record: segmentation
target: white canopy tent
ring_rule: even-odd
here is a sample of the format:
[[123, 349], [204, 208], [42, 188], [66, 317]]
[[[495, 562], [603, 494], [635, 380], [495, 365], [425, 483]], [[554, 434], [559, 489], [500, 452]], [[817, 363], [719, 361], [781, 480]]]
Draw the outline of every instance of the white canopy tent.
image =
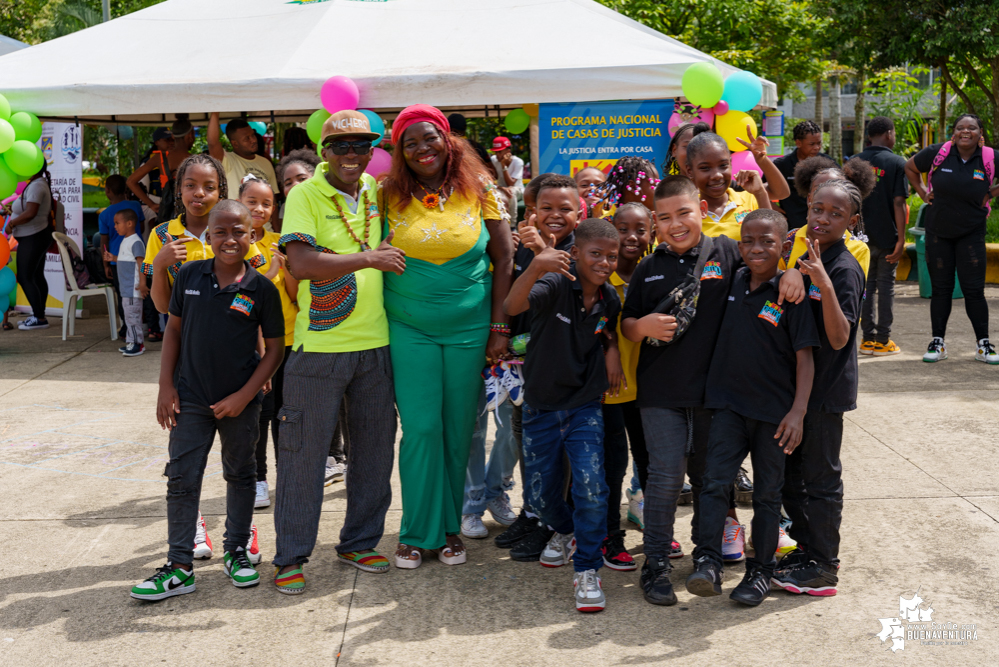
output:
[[[300, 121], [318, 108], [321, 84], [332, 75], [352, 77], [361, 90], [361, 107], [389, 113], [418, 102], [475, 115], [530, 103], [673, 98], [681, 95], [681, 76], [690, 63], [712, 60], [726, 75], [736, 69], [589, 0], [168, 0], [160, 4], [76, 33], [0, 57], [0, 89], [14, 108], [32, 111], [44, 119], [132, 125], [164, 124], [183, 111], [197, 124], [215, 110], [230, 118], [244, 112], [257, 120]], [[764, 80], [763, 107], [776, 106], [776, 85]]]

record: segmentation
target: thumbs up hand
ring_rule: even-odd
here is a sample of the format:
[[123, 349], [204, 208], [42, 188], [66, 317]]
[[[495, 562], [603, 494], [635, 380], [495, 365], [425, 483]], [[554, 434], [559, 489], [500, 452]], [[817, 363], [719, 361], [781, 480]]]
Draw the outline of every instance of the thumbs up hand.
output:
[[391, 243], [394, 237], [394, 230], [390, 230], [377, 249], [370, 251], [371, 267], [384, 272], [392, 272], [400, 275], [404, 272], [406, 267], [405, 256], [405, 251], [392, 246]]
[[543, 249], [535, 258], [533, 262], [538, 268], [547, 272], [560, 273], [566, 276], [571, 280], [575, 281], [575, 276], [570, 272], [571, 258], [568, 252], [555, 249], [555, 238], [551, 235], [544, 244]]

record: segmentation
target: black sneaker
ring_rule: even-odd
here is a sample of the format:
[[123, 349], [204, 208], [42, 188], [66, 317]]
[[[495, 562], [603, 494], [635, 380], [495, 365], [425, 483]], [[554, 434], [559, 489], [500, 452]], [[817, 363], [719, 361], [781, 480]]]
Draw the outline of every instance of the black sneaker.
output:
[[555, 532], [539, 521], [536, 528], [513, 546], [510, 550], [510, 556], [512, 560], [522, 562], [535, 562], [540, 560], [541, 555], [554, 533]]
[[799, 594], [803, 593], [815, 596], [833, 596], [837, 594], [838, 574], [838, 569], [835, 565], [821, 564], [811, 560], [808, 564], [775, 573], [771, 580], [772, 584], [792, 593]]
[[771, 575], [767, 574], [760, 566], [747, 571], [739, 585], [730, 593], [730, 598], [745, 605], [757, 606], [769, 596], [771, 588]]
[[678, 500], [678, 505], [688, 505], [693, 502], [692, 493], [692, 486], [688, 483], [684, 483]]
[[652, 604], [667, 606], [677, 604], [677, 599], [670, 578], [672, 567], [667, 558], [654, 558], [647, 558], [640, 575], [640, 584], [643, 590], [645, 600]]
[[137, 343], [132, 343], [127, 345], [123, 352], [123, 356], [130, 357], [138, 356], [144, 353], [144, 345]]
[[709, 597], [721, 595], [721, 584], [724, 575], [722, 566], [705, 556], [695, 559], [695, 570], [686, 580], [686, 588], [689, 593], [702, 597]]
[[775, 572], [784, 572], [806, 564], [810, 561], [807, 552], [803, 550], [799, 547], [795, 547], [795, 549], [787, 554], [778, 561]]
[[735, 499], [737, 503], [748, 504], [752, 502], [753, 485], [749, 478], [746, 470], [740, 467], [735, 484]]
[[124, 353], [126, 351], [127, 347], [127, 345], [117, 348], [120, 353]]
[[509, 549], [529, 534], [538, 528], [540, 521], [536, 518], [532, 518], [528, 517], [525, 511], [522, 509], [515, 522], [495, 538], [494, 542], [497, 547], [503, 549]]

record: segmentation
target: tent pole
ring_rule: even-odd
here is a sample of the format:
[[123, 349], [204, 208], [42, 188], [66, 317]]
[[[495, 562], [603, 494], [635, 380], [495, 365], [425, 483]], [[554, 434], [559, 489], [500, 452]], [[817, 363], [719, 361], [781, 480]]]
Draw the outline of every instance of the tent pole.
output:
[[538, 176], [541, 172], [540, 163], [540, 155], [539, 140], [540, 134], [538, 120], [538, 116], [532, 116], [530, 119], [529, 133], [530, 131], [530, 140], [531, 178]]

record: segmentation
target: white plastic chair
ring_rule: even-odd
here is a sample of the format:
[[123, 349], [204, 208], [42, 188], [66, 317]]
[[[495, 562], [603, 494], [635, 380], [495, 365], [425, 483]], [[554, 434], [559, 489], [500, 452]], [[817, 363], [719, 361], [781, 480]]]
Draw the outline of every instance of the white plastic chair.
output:
[[76, 303], [78, 299], [90, 296], [106, 296], [112, 340], [118, 340], [118, 327], [116, 319], [117, 310], [113, 286], [109, 283], [91, 283], [82, 287], [77, 284], [68, 248], [72, 248], [78, 257], [82, 258], [82, 254], [74, 241], [64, 234], [57, 232], [53, 232], [53, 237], [57, 243], [65, 274], [66, 290], [63, 300], [62, 340], [67, 340], [67, 333], [74, 336], [75, 330], [75, 319]]

